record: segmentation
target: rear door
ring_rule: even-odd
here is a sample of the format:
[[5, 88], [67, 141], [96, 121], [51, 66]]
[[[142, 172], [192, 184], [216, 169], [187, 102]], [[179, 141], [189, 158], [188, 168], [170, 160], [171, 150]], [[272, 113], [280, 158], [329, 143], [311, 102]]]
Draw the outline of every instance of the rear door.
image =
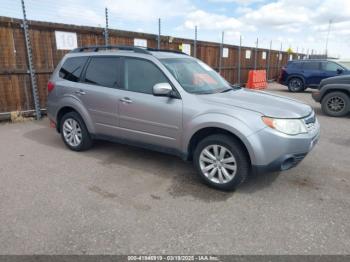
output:
[[303, 66], [302, 71], [305, 78], [306, 85], [309, 86], [317, 86], [323, 78], [323, 73], [321, 70], [320, 62], [318, 61], [305, 61], [303, 64]]
[[91, 119], [95, 126], [96, 134], [105, 135], [110, 135], [115, 136], [118, 124], [118, 106], [119, 94], [118, 89], [121, 85], [121, 61], [119, 57], [115, 56], [91, 56], [82, 75], [81, 81], [77, 83], [72, 91], [72, 95], [81, 102], [88, 112]]
[[143, 144], [149, 144], [174, 149], [179, 146], [180, 134], [182, 126], [182, 100], [178, 98], [162, 97], [153, 95], [153, 86], [158, 83], [170, 82], [161, 70], [153, 62], [146, 60], [137, 58], [125, 57], [123, 66], [124, 70], [124, 90], [121, 90], [121, 98], [119, 102], [120, 126], [120, 131], [123, 137]]

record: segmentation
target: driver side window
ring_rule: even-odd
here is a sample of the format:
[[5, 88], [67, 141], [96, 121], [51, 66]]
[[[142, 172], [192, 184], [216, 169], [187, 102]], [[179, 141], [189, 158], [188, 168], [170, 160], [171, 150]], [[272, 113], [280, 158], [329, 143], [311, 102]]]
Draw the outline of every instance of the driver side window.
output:
[[169, 83], [168, 79], [167, 79], [163, 73], [157, 66], [150, 62], [145, 60], [133, 58], [125, 58], [124, 75], [124, 89], [130, 91], [149, 94], [153, 94], [153, 85], [160, 83]]

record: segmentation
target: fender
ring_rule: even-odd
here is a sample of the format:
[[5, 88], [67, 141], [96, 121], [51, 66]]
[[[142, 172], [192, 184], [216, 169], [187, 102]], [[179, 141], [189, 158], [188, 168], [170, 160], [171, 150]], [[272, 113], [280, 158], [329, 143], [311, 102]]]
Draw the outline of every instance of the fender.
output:
[[55, 119], [57, 119], [59, 111], [63, 108], [66, 107], [70, 107], [72, 108], [79, 113], [83, 120], [90, 134], [95, 134], [95, 127], [91, 118], [87, 110], [83, 105], [80, 100], [73, 96], [69, 95], [66, 95], [60, 99], [57, 104], [61, 105], [57, 110], [55, 115]]
[[295, 74], [288, 76], [287, 81], [288, 83], [291, 78], [296, 78], [294, 77], [299, 78], [303, 81], [304, 86], [306, 84], [305, 77], [302, 75], [298, 74]]
[[350, 84], [343, 84], [331, 83], [333, 84], [328, 84], [321, 87], [320, 92], [321, 102], [323, 98], [327, 93], [334, 91], [343, 91], [347, 93], [350, 97]]
[[[188, 153], [189, 144], [191, 139], [196, 132], [202, 129], [207, 128], [219, 128], [227, 131], [238, 137], [242, 142], [245, 146], [250, 156], [252, 163], [255, 163], [256, 157], [254, 152], [253, 147], [248, 139], [249, 136], [265, 127], [261, 126], [253, 130], [242, 121], [241, 120], [230, 115], [215, 113], [207, 113], [198, 116], [185, 125], [183, 134], [187, 134], [182, 138], [182, 152]], [[213, 120], [208, 123], [208, 119]]]

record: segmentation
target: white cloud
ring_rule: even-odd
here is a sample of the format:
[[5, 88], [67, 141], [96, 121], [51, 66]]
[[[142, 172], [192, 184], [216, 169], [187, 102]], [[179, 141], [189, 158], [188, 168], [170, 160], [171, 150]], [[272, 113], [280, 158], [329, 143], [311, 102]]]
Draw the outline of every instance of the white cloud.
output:
[[304, 6], [300, 5], [294, 5], [296, 4], [290, 5], [288, 2], [290, 1], [278, 1], [280, 2], [275, 2], [264, 5], [254, 11], [248, 12], [244, 15], [243, 19], [248, 23], [256, 24], [262, 26], [278, 26], [290, 24], [303, 23], [309, 23], [309, 17], [308, 10]]
[[210, 2], [223, 3], [235, 3], [241, 5], [250, 5], [254, 3], [258, 3], [265, 2], [265, 0], [209, 0]]
[[[68, 5], [63, 7], [62, 7], [57, 10], [57, 17], [59, 21], [59, 22], [76, 24], [78, 20], [79, 24], [81, 24], [95, 26], [103, 26], [105, 23], [105, 19], [103, 15], [104, 14], [97, 14], [94, 10], [86, 9], [81, 9], [76, 6], [72, 6]], [[77, 18], [77, 13], [79, 13], [79, 15]]]
[[188, 13], [185, 20], [184, 25], [185, 28], [192, 29], [197, 25], [199, 29], [214, 30], [225, 30], [229, 29], [230, 30], [239, 28], [243, 25], [242, 24], [238, 19], [232, 17], [228, 17], [224, 15], [220, 15], [206, 12], [202, 10], [195, 10], [195, 11]]
[[189, 0], [166, 1], [158, 0], [146, 0], [148, 1], [140, 0], [106, 0], [104, 5], [108, 6], [112, 16], [128, 20], [137, 21], [148, 21], [155, 20], [159, 18], [168, 19], [180, 16], [184, 16], [188, 12], [195, 9]]

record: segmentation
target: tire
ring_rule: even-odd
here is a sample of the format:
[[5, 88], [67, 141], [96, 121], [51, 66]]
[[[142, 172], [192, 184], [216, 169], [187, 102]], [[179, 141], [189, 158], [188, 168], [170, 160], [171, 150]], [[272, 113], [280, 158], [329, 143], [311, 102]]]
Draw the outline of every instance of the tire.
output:
[[289, 79], [288, 84], [288, 90], [291, 92], [301, 92], [305, 90], [305, 87], [303, 82], [302, 79], [301, 79], [297, 77], [291, 77], [293, 78]]
[[327, 94], [322, 100], [321, 105], [322, 110], [326, 115], [334, 117], [342, 117], [348, 114], [350, 109], [350, 99], [348, 95], [342, 92], [336, 91], [337, 92], [332, 92]]
[[[195, 149], [193, 158], [195, 167], [199, 175], [203, 182], [212, 187], [217, 189], [226, 191], [233, 190], [239, 186], [240, 184], [244, 182], [248, 175], [250, 170], [250, 162], [248, 157], [246, 151], [238, 141], [232, 137], [227, 135], [220, 134], [209, 136], [200, 141]], [[214, 160], [215, 158], [215, 147], [217, 147], [217, 154], [219, 161]], [[224, 156], [220, 158], [220, 152], [225, 152]], [[208, 150], [211, 156], [207, 154], [206, 150]], [[227, 151], [221, 151], [223, 147]], [[228, 161], [233, 158], [234, 161]], [[212, 168], [209, 169], [210, 164]], [[207, 172], [204, 171], [208, 168]], [[225, 169], [226, 173], [222, 170]], [[221, 182], [220, 179], [220, 173], [221, 175]], [[216, 171], [212, 170], [216, 169]]]
[[[63, 140], [67, 147], [74, 151], [83, 151], [88, 149], [93, 145], [93, 141], [89, 133], [83, 120], [80, 115], [76, 112], [69, 112], [63, 116], [60, 122], [60, 130], [61, 136]], [[73, 137], [72, 139], [72, 135], [68, 135], [73, 133]], [[70, 125], [73, 128], [69, 128]], [[79, 140], [77, 138], [81, 137]]]

